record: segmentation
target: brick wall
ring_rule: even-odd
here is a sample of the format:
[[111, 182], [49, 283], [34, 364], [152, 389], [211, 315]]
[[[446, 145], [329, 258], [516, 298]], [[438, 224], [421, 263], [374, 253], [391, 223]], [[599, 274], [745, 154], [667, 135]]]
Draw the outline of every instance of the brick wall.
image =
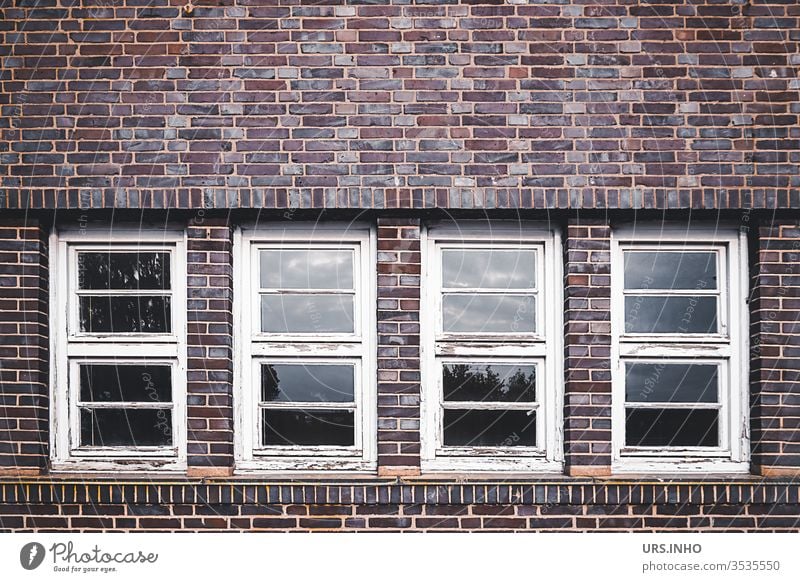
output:
[[187, 230], [187, 275], [188, 279], [187, 332], [188, 379], [187, 384], [188, 462], [190, 475], [205, 476], [231, 473], [233, 464], [233, 416], [232, 363], [233, 359], [232, 274], [232, 229], [226, 219], [198, 216], [192, 217]]
[[776, 219], [760, 229], [753, 269], [753, 300], [751, 304], [752, 331], [751, 346], [751, 385], [752, 389], [751, 438], [754, 444], [754, 465], [759, 472], [767, 475], [796, 474], [800, 464], [800, 396], [796, 391], [800, 377], [800, 333], [800, 223], [795, 219]]
[[16, 474], [35, 472], [45, 466], [48, 453], [48, 369], [47, 238], [46, 231], [37, 220], [3, 219], [0, 223], [0, 473], [12, 471]]
[[419, 473], [420, 453], [420, 279], [421, 272], [420, 219], [378, 218], [378, 254], [377, 273], [378, 297], [378, 462], [380, 475], [397, 475]]
[[567, 226], [565, 244], [565, 371], [565, 458], [569, 473], [575, 475], [608, 475], [611, 471], [611, 390], [610, 267], [610, 242], [611, 230], [607, 221], [602, 219], [570, 219]]
[[[796, 393], [797, 251], [800, 187], [797, 72], [800, 10], [780, 0], [664, 3], [619, 1], [597, 4], [495, 0], [201, 0], [191, 18], [179, 13], [184, 1], [0, 0], [0, 289], [0, 470], [15, 480], [0, 484], [0, 529], [655, 529], [798, 529], [799, 426]], [[343, 209], [336, 216], [353, 217], [368, 209], [378, 232], [378, 472], [359, 486], [328, 478], [304, 485], [229, 478], [233, 463], [231, 228], [241, 219], [261, 210], [260, 218], [328, 218], [317, 209]], [[565, 317], [565, 477], [551, 481], [466, 483], [419, 481], [420, 228], [430, 216], [510, 218], [542, 219], [551, 208], [564, 233]], [[113, 208], [186, 220], [188, 250], [188, 466], [186, 478], [163, 484], [135, 480], [71, 482], [47, 476], [47, 227], [59, 210], [80, 208], [91, 220], [107, 217], [94, 209]], [[722, 211], [747, 217], [752, 247], [751, 364], [753, 475], [747, 479], [674, 480], [662, 484], [610, 477], [608, 234], [615, 219], [630, 219], [632, 208], [640, 219], [685, 218], [716, 221]]]
[[192, 17], [181, 14], [182, 0], [100, 2], [2, 1], [4, 19], [0, 23], [0, 108], [0, 206], [13, 207], [329, 207], [449, 207], [790, 208], [799, 204], [797, 74], [800, 15], [794, 3], [775, 0], [654, 3], [617, 0], [595, 4], [504, 0], [248, 0], [200, 1]]

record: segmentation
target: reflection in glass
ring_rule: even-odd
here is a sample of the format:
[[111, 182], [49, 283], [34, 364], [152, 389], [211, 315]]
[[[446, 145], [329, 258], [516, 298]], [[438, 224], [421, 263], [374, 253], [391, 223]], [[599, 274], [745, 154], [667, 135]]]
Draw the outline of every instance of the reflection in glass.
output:
[[80, 289], [95, 290], [165, 290], [170, 289], [170, 254], [166, 252], [80, 252], [78, 256], [78, 280]]
[[683, 290], [710, 290], [717, 289], [716, 253], [710, 252], [650, 251], [626, 251], [624, 255], [624, 282], [626, 289]]
[[106, 364], [83, 364], [79, 366], [80, 372], [80, 399], [84, 402], [171, 402], [172, 398], [171, 389], [171, 367], [166, 365], [140, 365], [126, 364], [122, 365]]
[[353, 402], [355, 398], [354, 393], [354, 365], [318, 364], [309, 365], [273, 363], [261, 365], [262, 377], [262, 402]]
[[443, 414], [444, 446], [490, 446], [495, 447], [536, 446], [536, 415], [534, 411], [514, 410], [464, 410], [444, 409]]
[[343, 410], [312, 410], [290, 409], [262, 409], [263, 430], [262, 437], [264, 446], [312, 446], [316, 445], [325, 446], [353, 446], [355, 441], [355, 416], [353, 411]]
[[499, 364], [469, 364], [449, 363], [443, 365], [443, 392], [445, 401], [485, 401], [508, 402], [535, 402], [536, 383], [535, 366], [529, 365], [522, 366]]
[[717, 310], [717, 298], [709, 296], [649, 296], [625, 296], [625, 331], [634, 333], [718, 333]]
[[480, 288], [503, 289], [530, 289], [535, 287], [535, 250], [505, 250], [493, 249], [471, 250], [442, 250], [443, 288]]
[[129, 446], [135, 447], [154, 446], [170, 446], [172, 442], [172, 415], [170, 409], [132, 409], [117, 408], [113, 409], [80, 409], [80, 424], [81, 446], [104, 447]]
[[352, 295], [319, 294], [262, 294], [261, 299], [261, 331], [272, 333], [354, 333], [354, 299]]
[[312, 249], [282, 250], [260, 250], [260, 281], [263, 289], [353, 289], [354, 265], [354, 252], [347, 250], [328, 250]]
[[715, 447], [719, 445], [718, 438], [718, 411], [709, 409], [698, 409], [694, 410], [680, 409], [641, 409], [631, 408], [626, 410], [626, 436], [625, 441], [627, 446], [654, 446], [691, 447], [696, 446]]
[[444, 294], [443, 299], [443, 332], [530, 333], [535, 331], [535, 299], [533, 295], [466, 294]]
[[718, 401], [717, 393], [718, 387], [717, 374], [718, 366], [703, 364], [669, 364], [663, 363], [626, 363], [626, 402], [637, 402], [691, 403], [696, 402], [709, 403]]
[[79, 301], [79, 322], [81, 331], [89, 333], [167, 333], [171, 332], [171, 304], [170, 297], [162, 296], [80, 296]]

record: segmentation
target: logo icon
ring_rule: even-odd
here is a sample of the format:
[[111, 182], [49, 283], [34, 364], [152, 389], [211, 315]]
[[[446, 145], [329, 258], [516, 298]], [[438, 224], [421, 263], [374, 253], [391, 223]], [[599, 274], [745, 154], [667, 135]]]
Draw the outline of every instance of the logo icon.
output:
[[40, 566], [44, 559], [46, 552], [44, 546], [37, 542], [30, 542], [23, 546], [20, 552], [20, 562], [23, 568], [27, 570], [33, 570]]

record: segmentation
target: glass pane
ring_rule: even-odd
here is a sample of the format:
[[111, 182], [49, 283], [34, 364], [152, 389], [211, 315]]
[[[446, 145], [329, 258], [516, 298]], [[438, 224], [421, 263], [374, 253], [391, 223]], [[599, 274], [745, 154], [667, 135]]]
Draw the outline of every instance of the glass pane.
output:
[[718, 402], [717, 373], [719, 368], [715, 365], [651, 363], [628, 363], [626, 367], [626, 401], [631, 402], [669, 402], [667, 403]]
[[443, 326], [445, 332], [526, 333], [535, 332], [535, 297], [530, 295], [445, 294], [443, 298]]
[[130, 365], [88, 364], [80, 366], [80, 399], [84, 402], [171, 402], [171, 367], [166, 365]]
[[717, 298], [705, 296], [637, 296], [626, 296], [625, 301], [625, 331], [635, 333], [718, 333], [717, 312]]
[[655, 289], [659, 290], [680, 289], [717, 289], [716, 253], [708, 252], [651, 251], [630, 251], [624, 253], [624, 280], [626, 289]]
[[170, 254], [165, 252], [79, 252], [78, 257], [78, 280], [80, 289], [163, 290], [170, 288]]
[[79, 308], [80, 328], [81, 332], [96, 333], [171, 333], [171, 297], [159, 296], [84, 296], [79, 298]]
[[443, 270], [442, 279], [444, 288], [481, 288], [504, 289], [528, 289], [536, 287], [535, 264], [535, 250], [509, 250], [487, 249], [485, 250], [444, 250], [442, 254]]
[[354, 252], [347, 250], [329, 250], [308, 249], [304, 250], [260, 250], [260, 279], [262, 288], [275, 289], [353, 289], [354, 269]]
[[519, 366], [515, 365], [491, 364], [460, 364], [452, 363], [443, 365], [443, 392], [445, 401], [487, 401], [510, 402], [535, 402], [536, 374], [536, 367], [532, 365]]
[[354, 300], [352, 295], [328, 295], [296, 294], [286, 295], [270, 294], [261, 296], [261, 332], [280, 333], [354, 333]]
[[262, 409], [263, 425], [263, 445], [268, 446], [288, 446], [292, 445], [305, 446], [321, 445], [336, 446], [353, 446], [355, 441], [355, 416], [353, 411], [341, 410], [308, 410]]
[[312, 365], [292, 364], [275, 364], [262, 364], [262, 401], [299, 402], [353, 402], [355, 398], [354, 393], [354, 365], [316, 364]]
[[536, 416], [535, 411], [471, 410], [446, 410], [444, 412], [444, 446], [489, 446], [498, 447], [521, 446], [536, 446]]
[[626, 445], [631, 446], [700, 446], [713, 447], [718, 446], [718, 411], [706, 409], [700, 410], [672, 409], [626, 409]]
[[80, 409], [81, 446], [170, 446], [172, 442], [172, 414], [170, 409]]

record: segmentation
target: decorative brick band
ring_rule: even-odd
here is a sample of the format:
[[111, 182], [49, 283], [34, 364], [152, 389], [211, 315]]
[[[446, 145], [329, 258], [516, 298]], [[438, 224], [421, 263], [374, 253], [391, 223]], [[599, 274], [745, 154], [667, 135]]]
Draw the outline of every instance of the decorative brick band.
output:
[[378, 290], [378, 457], [379, 475], [419, 474], [420, 458], [420, 279], [421, 273], [420, 220], [403, 218], [378, 218], [378, 260], [377, 264]]
[[0, 470], [22, 474], [46, 467], [48, 456], [48, 385], [48, 284], [47, 233], [36, 219], [0, 221]]
[[565, 440], [566, 466], [570, 475], [610, 475], [611, 455], [611, 392], [610, 359], [611, 334], [610, 323], [610, 227], [605, 220], [569, 218], [564, 246], [565, 254]]
[[197, 217], [190, 222], [187, 232], [188, 315], [187, 319], [188, 335], [187, 339], [188, 361], [187, 393], [188, 453], [189, 474], [198, 476], [228, 474], [233, 470], [232, 352], [233, 346], [232, 290], [232, 228], [226, 219]]
[[586, 531], [606, 530], [627, 531], [668, 530], [777, 531], [796, 530], [800, 525], [800, 484], [781, 482], [709, 481], [692, 483], [580, 482], [449, 484], [393, 484], [373, 485], [332, 483], [302, 484], [225, 483], [213, 484], [181, 483], [150, 484], [55, 482], [0, 483], [0, 531], [112, 530], [294, 530], [487, 530], [518, 531], [553, 530]]

